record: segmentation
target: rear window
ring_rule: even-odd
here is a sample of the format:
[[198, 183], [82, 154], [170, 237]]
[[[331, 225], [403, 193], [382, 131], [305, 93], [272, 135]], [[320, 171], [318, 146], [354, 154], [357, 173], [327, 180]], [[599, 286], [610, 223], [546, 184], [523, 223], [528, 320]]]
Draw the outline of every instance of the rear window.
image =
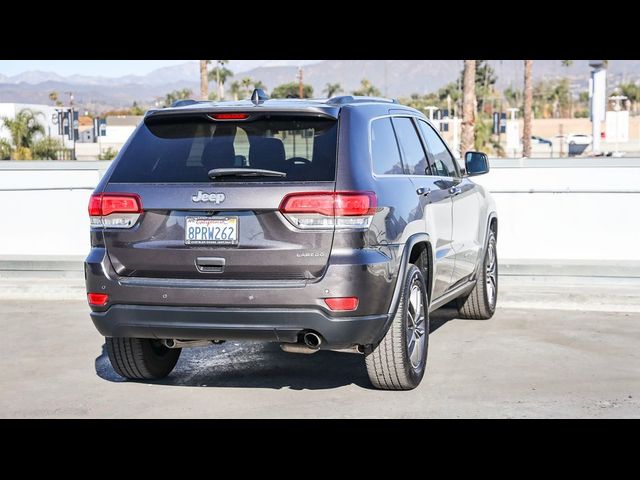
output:
[[240, 182], [335, 181], [337, 130], [337, 120], [306, 117], [265, 117], [250, 121], [214, 121], [202, 115], [191, 117], [179, 117], [149, 118], [138, 130], [116, 165], [110, 180], [115, 183], [140, 183], [211, 182], [207, 172], [217, 168], [255, 168], [285, 172], [287, 177], [218, 177], [215, 181]]

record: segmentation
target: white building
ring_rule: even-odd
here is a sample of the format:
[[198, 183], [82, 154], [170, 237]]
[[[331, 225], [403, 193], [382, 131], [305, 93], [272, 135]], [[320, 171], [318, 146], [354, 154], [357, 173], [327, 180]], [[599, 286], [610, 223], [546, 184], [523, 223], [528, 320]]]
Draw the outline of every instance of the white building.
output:
[[106, 135], [100, 138], [100, 141], [103, 145], [112, 147], [119, 150], [132, 134], [138, 125], [143, 120], [144, 116], [137, 116], [128, 115], [124, 116], [108, 116], [106, 119]]
[[3, 125], [1, 118], [9, 118], [13, 119], [21, 110], [28, 109], [34, 112], [43, 126], [45, 131], [45, 136], [50, 136], [58, 139], [63, 142], [66, 148], [73, 148], [73, 140], [69, 140], [67, 136], [62, 136], [58, 135], [58, 131], [56, 107], [48, 105], [19, 103], [0, 103], [0, 138], [11, 142], [11, 137], [9, 132]]

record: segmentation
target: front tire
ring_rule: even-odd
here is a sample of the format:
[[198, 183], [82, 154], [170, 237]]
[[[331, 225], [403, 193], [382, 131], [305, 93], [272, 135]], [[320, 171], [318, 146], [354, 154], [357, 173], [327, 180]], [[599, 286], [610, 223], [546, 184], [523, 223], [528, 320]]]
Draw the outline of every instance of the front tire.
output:
[[458, 300], [458, 305], [459, 317], [465, 319], [471, 319], [484, 320], [489, 319], [493, 316], [496, 307], [498, 288], [498, 271], [497, 248], [496, 236], [494, 231], [490, 229], [484, 258], [480, 267], [480, 271], [477, 277], [475, 287], [465, 299]]
[[369, 378], [375, 388], [387, 390], [409, 390], [418, 386], [424, 376], [428, 349], [429, 324], [428, 301], [426, 286], [423, 276], [419, 268], [414, 265], [410, 265], [407, 271], [403, 286], [400, 300], [396, 314], [386, 334], [379, 344], [366, 354], [365, 361]]
[[159, 340], [142, 338], [106, 337], [106, 343], [108, 356], [115, 371], [122, 377], [133, 380], [154, 380], [163, 378], [170, 374], [175, 366], [181, 353], [181, 348], [170, 349], [163, 345]]

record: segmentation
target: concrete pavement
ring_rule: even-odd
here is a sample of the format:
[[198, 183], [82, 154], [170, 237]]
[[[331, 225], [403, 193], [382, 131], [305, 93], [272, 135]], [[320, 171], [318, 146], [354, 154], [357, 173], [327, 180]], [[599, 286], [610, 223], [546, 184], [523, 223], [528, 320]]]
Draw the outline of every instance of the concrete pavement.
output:
[[[490, 321], [455, 320], [453, 313], [445, 310], [433, 315], [427, 374], [420, 387], [411, 392], [383, 392], [370, 389], [361, 356], [346, 353], [322, 352], [310, 356], [282, 353], [276, 345], [226, 343], [218, 346], [184, 350], [175, 372], [164, 381], [152, 383], [125, 382], [112, 370], [103, 347], [104, 341], [91, 324], [85, 302], [72, 300], [44, 301], [0, 300], [0, 320], [5, 342], [0, 352], [0, 416], [4, 418], [147, 418], [151, 417], [260, 418], [305, 417], [309, 418], [414, 417], [475, 418], [640, 417], [640, 313], [636, 311], [602, 312], [585, 310], [590, 304], [558, 310], [536, 304], [535, 308], [518, 308], [518, 290], [505, 285], [502, 299], [509, 298]], [[603, 285], [596, 287], [603, 297], [617, 294], [619, 288]], [[534, 283], [526, 289], [549, 301], [544, 289]]]

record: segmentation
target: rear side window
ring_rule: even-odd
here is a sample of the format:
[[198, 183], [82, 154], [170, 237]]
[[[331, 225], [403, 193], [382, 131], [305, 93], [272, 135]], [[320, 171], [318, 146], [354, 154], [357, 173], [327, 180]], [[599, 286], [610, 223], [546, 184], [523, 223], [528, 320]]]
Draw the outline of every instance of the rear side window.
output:
[[427, 167], [426, 156], [417, 132], [410, 118], [404, 117], [394, 117], [393, 122], [402, 153], [403, 162], [405, 167], [405, 172], [410, 175], [425, 175]]
[[371, 125], [371, 151], [374, 173], [381, 174], [387, 175], [392, 174], [404, 174], [403, 167], [399, 149], [396, 138], [390, 118], [381, 118], [373, 121]]
[[189, 183], [210, 182], [208, 171], [218, 168], [255, 168], [285, 172], [287, 177], [220, 177], [215, 181], [240, 182], [335, 181], [337, 133], [337, 120], [310, 117], [266, 117], [252, 121], [213, 121], [204, 114], [184, 117], [172, 116], [149, 118], [138, 130], [116, 165], [109, 181], [116, 183], [167, 183], [184, 182]]

